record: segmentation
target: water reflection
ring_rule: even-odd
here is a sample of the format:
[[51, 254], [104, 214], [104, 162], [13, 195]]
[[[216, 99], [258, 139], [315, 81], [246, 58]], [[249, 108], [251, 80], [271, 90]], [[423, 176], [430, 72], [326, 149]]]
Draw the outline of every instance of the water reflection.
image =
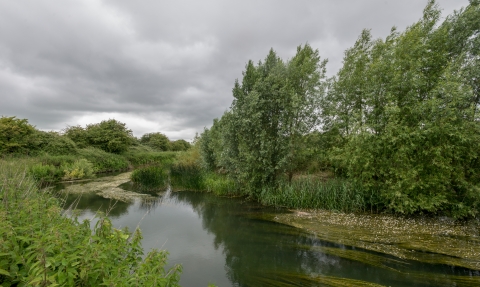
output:
[[[240, 199], [222, 198], [203, 193], [187, 192], [176, 192], [171, 194], [163, 193], [154, 198], [146, 199], [137, 199], [129, 203], [117, 202], [110, 215], [115, 226], [133, 229], [139, 224], [142, 228], [144, 249], [163, 248], [169, 250], [171, 264], [181, 263], [185, 267], [180, 282], [182, 286], [205, 286], [209, 283], [215, 283], [219, 286], [325, 286], [359, 286], [367, 282], [393, 286], [413, 285], [418, 286], [478, 286], [480, 282], [480, 274], [476, 271], [442, 265], [422, 264], [356, 248], [319, 240], [314, 236], [295, 228], [267, 220], [284, 211], [265, 208], [257, 204]], [[82, 194], [76, 207], [84, 210], [83, 217], [87, 218], [98, 210], [104, 212], [114, 203], [93, 193]], [[66, 198], [66, 207], [74, 201], [78, 196], [74, 195]]]

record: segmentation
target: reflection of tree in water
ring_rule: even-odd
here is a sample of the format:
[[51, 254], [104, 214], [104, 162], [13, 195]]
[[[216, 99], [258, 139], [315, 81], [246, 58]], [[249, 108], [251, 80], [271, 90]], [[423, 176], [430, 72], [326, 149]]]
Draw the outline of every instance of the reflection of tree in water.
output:
[[[449, 266], [435, 266], [413, 262], [402, 262], [397, 259], [376, 253], [319, 240], [314, 236], [305, 233], [298, 229], [264, 219], [272, 216], [273, 210], [264, 208], [255, 203], [191, 192], [178, 192], [171, 195], [176, 201], [190, 204], [201, 218], [204, 229], [211, 233], [215, 236], [214, 243], [215, 248], [223, 247], [226, 263], [227, 275], [234, 286], [316, 286], [321, 285], [322, 276], [332, 276], [340, 278], [349, 278], [380, 283], [389, 282], [394, 285], [402, 285], [414, 282], [420, 286], [453, 286], [451, 281], [447, 278], [438, 276], [438, 274], [452, 274]], [[349, 251], [363, 253], [381, 260], [380, 266], [365, 264], [324, 253], [322, 250], [337, 250], [341, 252]], [[406, 272], [397, 272], [389, 267]], [[395, 260], [394, 264], [384, 264]], [[416, 272], [418, 276], [408, 274]], [[455, 271], [458, 276], [462, 272]]]
[[155, 209], [160, 206], [165, 199], [165, 195], [158, 195], [157, 197], [151, 198], [153, 197], [144, 198], [140, 198], [140, 203], [139, 208], [148, 212]]
[[128, 212], [128, 207], [134, 203], [132, 202], [124, 202], [105, 198], [94, 193], [84, 193], [82, 194], [64, 194], [59, 196], [61, 200], [64, 200], [63, 208], [68, 208], [84, 210], [88, 210], [94, 213], [98, 211], [105, 213], [108, 211], [108, 216], [112, 218], [120, 217]]
[[[202, 219], [204, 228], [215, 235], [215, 248], [222, 246], [226, 258], [227, 272], [231, 282], [240, 286], [259, 286], [257, 278], [268, 276], [266, 272], [271, 273], [271, 277], [277, 274], [293, 273], [309, 275], [311, 273], [321, 273], [318, 267], [338, 268], [339, 261], [336, 257], [310, 251], [310, 247], [317, 241], [311, 236], [308, 236], [295, 228], [261, 219], [266, 216], [265, 209], [254, 203], [209, 196], [204, 194], [186, 192], [174, 193], [177, 200], [187, 202], [192, 205], [194, 209]], [[280, 277], [276, 281], [281, 282]]]

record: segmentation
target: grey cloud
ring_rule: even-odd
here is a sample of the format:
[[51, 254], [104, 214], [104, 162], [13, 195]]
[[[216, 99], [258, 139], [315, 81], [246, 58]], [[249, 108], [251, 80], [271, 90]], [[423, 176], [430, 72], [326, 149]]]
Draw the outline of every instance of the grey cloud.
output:
[[[263, 59], [272, 46], [282, 58], [292, 58], [298, 45], [308, 42], [320, 50], [322, 58], [329, 58], [328, 72], [332, 76], [340, 66], [344, 50], [351, 47], [363, 28], [370, 28], [374, 37], [385, 37], [394, 25], [403, 29], [421, 17], [426, 1], [411, 0], [405, 1], [368, 0], [362, 1], [335, 0], [323, 1], [279, 1], [275, 0], [255, 1], [192, 0], [170, 1], [115, 1], [111, 0], [65, 1], [58, 0], [40, 1], [19, 1], [0, 1], [0, 115], [14, 115], [29, 119], [31, 123], [42, 129], [62, 129], [67, 124], [114, 115], [134, 128], [136, 136], [159, 128], [177, 138], [192, 138], [196, 130], [200, 132], [229, 107], [232, 100], [231, 90], [235, 79], [240, 77], [246, 63], [250, 58], [256, 62]], [[439, 5], [448, 13], [468, 4], [467, 0], [440, 0]]]

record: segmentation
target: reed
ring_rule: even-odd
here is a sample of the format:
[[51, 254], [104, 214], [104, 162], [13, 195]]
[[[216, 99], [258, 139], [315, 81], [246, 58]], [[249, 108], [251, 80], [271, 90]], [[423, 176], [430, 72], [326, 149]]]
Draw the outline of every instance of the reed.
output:
[[163, 190], [167, 189], [169, 180], [169, 176], [168, 169], [163, 166], [156, 165], [154, 166], [149, 166], [140, 168], [133, 171], [131, 175], [131, 181], [135, 184], [141, 189], [148, 190]]
[[361, 212], [366, 210], [366, 202], [363, 190], [360, 186], [343, 179], [333, 179], [326, 181], [310, 177], [304, 177], [293, 180], [290, 184], [287, 180], [281, 180], [277, 188], [264, 189], [259, 196], [259, 201], [266, 205], [281, 206], [289, 208], [306, 209], [321, 209], [345, 212]]
[[206, 190], [205, 185], [203, 179], [203, 171], [200, 166], [194, 165], [178, 163], [174, 163], [171, 168], [170, 176], [172, 188], [177, 189], [184, 189], [197, 191], [201, 191]]

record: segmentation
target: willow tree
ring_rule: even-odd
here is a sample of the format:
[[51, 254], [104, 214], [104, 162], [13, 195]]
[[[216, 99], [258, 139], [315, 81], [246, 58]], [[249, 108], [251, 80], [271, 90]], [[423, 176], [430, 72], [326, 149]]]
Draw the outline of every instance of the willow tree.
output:
[[478, 165], [480, 133], [476, 109], [478, 104], [476, 86], [478, 75], [474, 71], [478, 70], [478, 46], [480, 9], [477, 1], [472, 1], [468, 7], [440, 23], [440, 10], [434, 1], [430, 1], [424, 11], [423, 18], [400, 33], [393, 29], [391, 35], [385, 40], [371, 41], [368, 31], [364, 31], [353, 48], [346, 52], [343, 67], [338, 74], [326, 98], [326, 114], [330, 121], [326, 128], [339, 127], [343, 132], [346, 144], [333, 153], [335, 159], [339, 160], [351, 178], [360, 182], [388, 209], [403, 213], [426, 212], [445, 212], [457, 216], [475, 215], [480, 205], [479, 180], [478, 176], [480, 165]]
[[[319, 101], [325, 88], [324, 83], [326, 61], [321, 61], [318, 50], [314, 50], [307, 44], [298, 47], [296, 55], [288, 61], [283, 61], [272, 49], [263, 62], [261, 60], [256, 66], [251, 60], [247, 64], [243, 76], [242, 82], [236, 81], [233, 90], [234, 100], [230, 110], [220, 120], [215, 122], [211, 130], [206, 130], [202, 137], [205, 141], [204, 148], [205, 159], [208, 165], [223, 168], [242, 185], [249, 194], [254, 195], [260, 192], [269, 192], [274, 190], [281, 175], [287, 173], [290, 179], [297, 164], [300, 156], [297, 151], [301, 145], [304, 136], [319, 124], [318, 115]], [[212, 146], [222, 149], [221, 153], [213, 153]]]

